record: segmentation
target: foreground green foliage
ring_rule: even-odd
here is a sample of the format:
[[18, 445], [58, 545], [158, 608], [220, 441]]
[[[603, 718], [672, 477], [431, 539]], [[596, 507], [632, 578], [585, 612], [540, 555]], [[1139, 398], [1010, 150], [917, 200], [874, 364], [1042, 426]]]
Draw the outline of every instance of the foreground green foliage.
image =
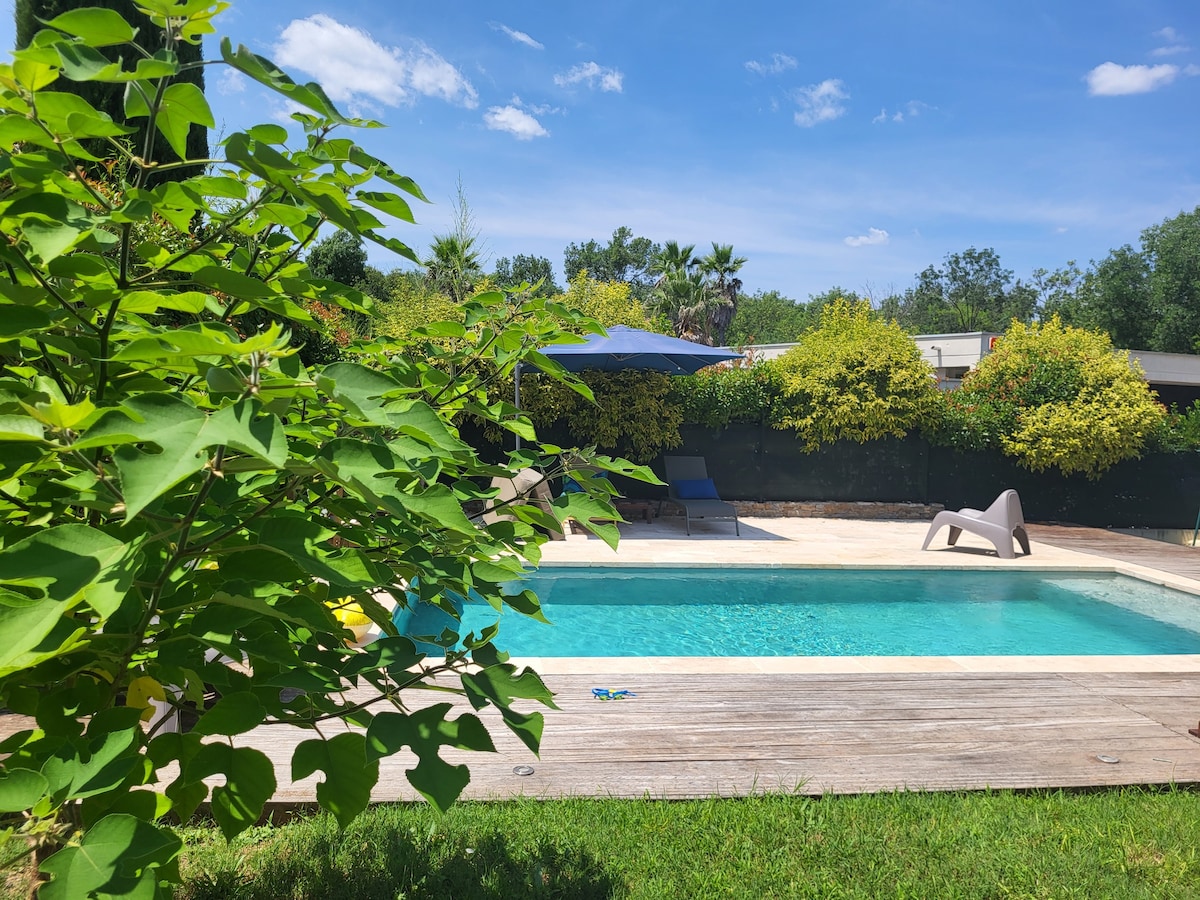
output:
[[783, 387], [772, 418], [778, 427], [794, 429], [808, 450], [839, 440], [869, 441], [889, 436], [901, 437], [927, 420], [937, 406], [939, 400], [932, 370], [913, 341], [898, 325], [875, 316], [867, 303], [838, 300], [822, 309], [820, 325], [804, 333], [798, 345], [775, 361]]
[[1118, 462], [1139, 456], [1148, 439], [1159, 431], [1166, 413], [1149, 389], [1139, 367], [1131, 367], [1128, 351], [1115, 351], [1107, 334], [1065, 326], [1056, 316], [1043, 325], [1028, 326], [1015, 321], [993, 350], [967, 375], [961, 388], [948, 394], [943, 438], [953, 445], [979, 449], [996, 446], [1034, 471], [1057, 468], [1064, 474], [1082, 473], [1093, 479]]
[[813, 799], [791, 796], [677, 802], [594, 800], [459, 805], [443, 818], [419, 807], [374, 808], [342, 834], [328, 817], [272, 829], [255, 829], [227, 847], [212, 830], [186, 829], [182, 900], [307, 900], [542, 897], [615, 898], [713, 897], [730, 898], [999, 898], [1003, 897], [1180, 898], [1200, 893], [1200, 867], [1195, 848], [1200, 840], [1200, 798], [1187, 792], [1152, 793], [1134, 789], [1081, 795], [1054, 793], [901, 794]]
[[[545, 530], [613, 515], [610, 506], [584, 493], [558, 499], [550, 510], [516, 505], [512, 519], [484, 527], [465, 510], [490, 496], [489, 479], [535, 464], [554, 476], [578, 463], [649, 477], [623, 461], [559, 459], [509, 403], [490, 403], [487, 390], [545, 342], [595, 327], [577, 314], [540, 300], [516, 308], [498, 293], [464, 302], [461, 321], [429, 324], [425, 339], [450, 338], [453, 348], [412, 355], [406, 345], [383, 340], [343, 347], [335, 363], [307, 366], [288, 337], [293, 325], [324, 331], [310, 307], [370, 313], [370, 299], [345, 284], [313, 277], [301, 257], [327, 223], [414, 260], [407, 246], [382, 234], [382, 215], [412, 222], [409, 201], [425, 199], [416, 184], [335, 131], [335, 125], [373, 125], [345, 119], [316, 85], [300, 85], [245, 48], [221, 43], [223, 62], [309, 111], [293, 116], [300, 141], [273, 123], [227, 136], [222, 160], [186, 180], [149, 187], [160, 141], [183, 157], [192, 124], [212, 125], [209, 106], [171, 46], [198, 41], [225, 4], [211, 0], [142, 0], [165, 37], [157, 54], [140, 47], [131, 25], [110, 9], [77, 9], [57, 17], [0, 71], [0, 629], [0, 704], [37, 722], [0, 744], [0, 842], [6, 863], [34, 853], [45, 899], [164, 895], [176, 875], [180, 838], [161, 822], [169, 813], [185, 821], [205, 801], [226, 838], [253, 826], [282, 778], [319, 776], [318, 799], [343, 828], [367, 805], [382, 760], [406, 748], [416, 756], [407, 778], [433, 805], [446, 809], [469, 781], [469, 771], [440, 758], [444, 747], [490, 751], [493, 741], [477, 715], [448, 718], [450, 704], [413, 701], [411, 691], [443, 673], [443, 686], [499, 712], [499, 720], [536, 752], [542, 716], [514, 702], [552, 705], [551, 695], [533, 671], [517, 671], [493, 644], [494, 627], [478, 635], [443, 634], [446, 654], [427, 659], [396, 632], [383, 601], [424, 602], [452, 609], [452, 592], [540, 617], [534, 595], [505, 596], [499, 587], [536, 559]], [[461, 439], [453, 422], [466, 413], [522, 435], [527, 450], [489, 466]], [[286, 772], [234, 738], [264, 724], [304, 730]], [[125, 85], [124, 117], [117, 121], [57, 86], [64, 79]], [[351, 649], [329, 603], [355, 602], [386, 634], [364, 651]], [[106, 143], [116, 161], [104, 182], [87, 177], [85, 141]], [[120, 140], [134, 130], [123, 120], [146, 120], [146, 140], [136, 155]], [[182, 734], [171, 726], [177, 711], [193, 710], [194, 728]], [[97, 48], [119, 48], [122, 62], [111, 62]], [[613, 525], [595, 526], [605, 540], [616, 541]]]

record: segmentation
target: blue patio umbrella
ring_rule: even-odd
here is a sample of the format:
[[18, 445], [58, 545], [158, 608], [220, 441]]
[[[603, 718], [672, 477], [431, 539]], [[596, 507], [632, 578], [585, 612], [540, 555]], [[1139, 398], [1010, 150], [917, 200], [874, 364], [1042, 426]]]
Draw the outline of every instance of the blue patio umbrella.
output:
[[[669, 336], [625, 326], [613, 326], [607, 329], [607, 336], [592, 335], [584, 343], [554, 344], [540, 348], [540, 352], [574, 373], [590, 369], [610, 372], [631, 369], [663, 372], [673, 376], [693, 374], [700, 369], [720, 362], [742, 358], [742, 354]], [[518, 365], [515, 375], [515, 405], [520, 409], [520, 383], [522, 366]]]
[[623, 326], [614, 326], [607, 329], [607, 336], [593, 335], [583, 343], [569, 344], [556, 344], [541, 348], [541, 352], [572, 372], [580, 372], [589, 369], [608, 371], [638, 369], [664, 372], [670, 375], [688, 375], [715, 363], [741, 358], [741, 354], [721, 348], [712, 347], [670, 336]]

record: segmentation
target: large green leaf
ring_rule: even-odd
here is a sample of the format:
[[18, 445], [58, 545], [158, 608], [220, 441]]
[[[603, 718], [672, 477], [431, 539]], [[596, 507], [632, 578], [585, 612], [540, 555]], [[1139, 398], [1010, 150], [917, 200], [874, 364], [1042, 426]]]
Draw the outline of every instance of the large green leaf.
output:
[[105, 817], [88, 829], [79, 845], [66, 847], [47, 859], [41, 866], [41, 871], [51, 876], [51, 880], [39, 888], [38, 895], [41, 900], [83, 900], [102, 890], [111, 895], [127, 894], [140, 879], [135, 873], [147, 867], [166, 867], [176, 858], [182, 847], [181, 839], [165, 829], [161, 829], [127, 814], [113, 814]]
[[[209, 463], [207, 449], [223, 445], [251, 455], [275, 467], [283, 467], [287, 457], [287, 442], [280, 421], [272, 414], [262, 414], [262, 405], [255, 400], [242, 400], [209, 416], [174, 395], [154, 393], [132, 397], [120, 409], [104, 414], [75, 445], [76, 449], [117, 445], [114, 457], [120, 477], [127, 522], [149, 504]], [[135, 443], [156, 446], [157, 452], [134, 448]]]
[[197, 778], [205, 778], [220, 774], [225, 776], [226, 784], [213, 788], [211, 804], [213, 815], [226, 838], [230, 839], [253, 825], [260, 817], [266, 802], [275, 792], [277, 784], [273, 765], [268, 757], [256, 749], [243, 747], [237, 748], [218, 743], [204, 745], [192, 760], [191, 775]]
[[511, 708], [514, 699], [533, 699], [550, 708], [557, 708], [553, 702], [553, 695], [535, 671], [526, 668], [518, 675], [514, 666], [496, 661], [491, 644], [473, 650], [474, 661], [480, 664], [479, 670], [461, 673], [461, 682], [473, 707], [478, 710], [489, 704], [496, 706], [510, 730], [536, 754], [539, 748], [544, 722], [540, 713], [521, 714]]
[[44, 437], [43, 426], [33, 419], [27, 416], [0, 415], [0, 441], [42, 441]]
[[189, 82], [175, 82], [165, 89], [155, 122], [158, 128], [181, 160], [187, 158], [187, 137], [192, 123], [214, 128], [215, 124], [211, 110], [200, 88]]
[[90, 7], [66, 11], [48, 21], [48, 26], [78, 37], [86, 46], [99, 47], [130, 42], [133, 38], [134, 30], [119, 13], [108, 9]]
[[370, 562], [366, 554], [352, 548], [332, 552], [325, 543], [334, 533], [303, 515], [284, 512], [271, 516], [260, 531], [259, 539], [262, 544], [282, 551], [310, 574], [337, 587], [353, 591], [373, 588], [384, 582], [386, 573]]
[[372, 790], [379, 778], [379, 763], [377, 758], [368, 760], [366, 752], [366, 738], [360, 733], [351, 732], [337, 735], [329, 740], [307, 740], [297, 746], [292, 756], [292, 781], [299, 781], [319, 771], [325, 772], [326, 778], [316, 786], [316, 794], [319, 805], [333, 814], [343, 830], [368, 805]]
[[410, 206], [404, 199], [395, 194], [382, 192], [366, 191], [360, 191], [356, 193], [358, 199], [383, 212], [411, 223], [416, 223]]
[[195, 733], [202, 735], [235, 735], [247, 732], [262, 723], [266, 713], [262, 704], [255, 695], [249, 692], [240, 692], [221, 697], [213, 707], [203, 714], [193, 729]]
[[374, 425], [387, 426], [392, 423], [384, 407], [383, 395], [399, 392], [400, 386], [398, 382], [384, 374], [355, 363], [336, 363], [326, 367], [316, 378], [317, 389], [346, 408], [354, 417]]
[[47, 792], [49, 784], [45, 776], [39, 772], [24, 768], [12, 768], [0, 772], [0, 812], [11, 813], [29, 809]]
[[105, 709], [93, 717], [85, 740], [73, 742], [44, 764], [42, 769], [55, 793], [63, 792], [68, 797], [80, 799], [108, 792], [120, 786], [139, 761], [138, 751], [141, 731], [138, 710], [130, 708]]
[[403, 401], [389, 406], [389, 423], [403, 433], [411, 436], [434, 448], [453, 454], [468, 452], [470, 447], [455, 436], [442, 418], [425, 401]]
[[37, 198], [29, 198], [12, 204], [6, 212], [12, 216], [20, 215], [22, 231], [32, 250], [43, 263], [49, 263], [81, 243], [93, 230], [94, 223], [86, 210], [60, 196], [45, 195]]
[[442, 746], [479, 751], [496, 751], [489, 734], [477, 717], [468, 713], [455, 720], [447, 720], [452, 704], [436, 704], [409, 714], [387, 712], [378, 714], [368, 728], [366, 738], [366, 758], [375, 760], [394, 754], [407, 745], [418, 757], [418, 766], [405, 772], [410, 784], [440, 811], [447, 811], [469, 782], [469, 771], [465, 765], [452, 765], [439, 757]]
[[228, 328], [206, 322], [167, 331], [155, 331], [152, 336], [133, 340], [118, 351], [114, 358], [120, 361], [142, 361], [167, 360], [178, 357], [221, 357], [246, 358], [255, 353], [274, 349], [281, 340], [282, 326], [274, 325], [257, 334], [242, 340]]
[[38, 332], [47, 328], [51, 321], [49, 315], [42, 310], [28, 307], [10, 306], [5, 309], [3, 318], [0, 322], [0, 339], [8, 339], [25, 334]]
[[342, 124], [350, 124], [348, 120], [341, 115], [320, 86], [314, 83], [300, 85], [295, 82], [269, 60], [254, 53], [241, 44], [234, 50], [228, 38], [222, 38], [221, 53], [224, 60], [236, 69], [256, 81], [276, 91], [296, 103], [312, 110], [326, 118]]
[[22, 654], [35, 649], [51, 632], [60, 619], [84, 600], [105, 617], [114, 613], [128, 589], [130, 574], [122, 563], [128, 559], [128, 549], [124, 543], [102, 532], [82, 524], [66, 524], [40, 531], [0, 551], [0, 583], [10, 587], [0, 589], [0, 677], [9, 674]]

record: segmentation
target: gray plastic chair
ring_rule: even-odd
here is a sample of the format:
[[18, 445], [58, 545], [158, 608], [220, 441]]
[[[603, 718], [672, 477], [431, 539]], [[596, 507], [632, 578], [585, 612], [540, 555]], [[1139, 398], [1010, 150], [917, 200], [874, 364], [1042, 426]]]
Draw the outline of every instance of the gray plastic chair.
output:
[[[704, 457], [688, 457], [666, 456], [664, 460], [666, 479], [668, 483], [668, 500], [684, 509], [686, 533], [690, 536], [690, 518], [733, 518], [735, 525], [735, 535], [740, 536], [740, 529], [736, 509], [732, 504], [720, 499], [708, 478]], [[686, 496], [693, 491], [698, 494], [708, 494], [711, 496]]]
[[994, 545], [1000, 558], [1014, 559], [1013, 538], [1019, 543], [1025, 555], [1030, 555], [1031, 551], [1019, 497], [1015, 490], [1007, 489], [984, 511], [968, 508], [957, 511], [943, 511], [936, 515], [927, 533], [922, 549], [927, 549], [936, 532], [943, 526], [949, 526], [948, 545], [954, 546], [962, 532], [967, 531], [984, 538]]

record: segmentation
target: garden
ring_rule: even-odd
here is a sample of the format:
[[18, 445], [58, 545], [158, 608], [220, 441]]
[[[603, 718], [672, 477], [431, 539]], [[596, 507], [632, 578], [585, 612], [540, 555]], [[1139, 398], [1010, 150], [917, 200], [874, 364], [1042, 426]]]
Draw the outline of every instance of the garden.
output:
[[[421, 187], [347, 135], [379, 123], [344, 116], [317, 84], [300, 84], [250, 49], [221, 40], [219, 62], [197, 55], [225, 4], [204, 0], [141, 0], [137, 29], [114, 8], [73, 8], [52, 17], [0, 70], [0, 367], [0, 707], [29, 724], [0, 740], [0, 840], [11, 893], [44, 897], [297, 896], [361, 895], [604, 896], [797, 893], [825, 885], [848, 896], [874, 885], [945, 883], [947, 896], [968, 895], [980, 868], [1016, 893], [1056, 893], [1055, 884], [1163, 896], [1195, 880], [1187, 793], [820, 800], [781, 797], [685, 805], [564, 802], [453, 806], [471, 775], [442, 751], [494, 749], [483, 716], [536, 752], [552, 695], [536, 672], [511, 665], [493, 628], [431, 660], [395, 633], [380, 591], [450, 609], [457, 594], [538, 618], [538, 597], [501, 591], [568, 517], [615, 544], [610, 483], [589, 476], [546, 508], [514, 504], [510, 519], [484, 525], [466, 511], [495, 497], [488, 484], [532, 466], [553, 479], [602, 470], [624, 485], [656, 482], [646, 463], [684, 440], [681, 428], [753, 425], [790, 435], [804, 450], [921, 436], [956, 451], [996, 450], [1031, 470], [1094, 478], [1148, 450], [1194, 451], [1197, 413], [1165, 411], [1104, 335], [1058, 322], [1014, 326], [961, 390], [942, 395], [906, 334], [860, 302], [836, 300], [784, 359], [672, 380], [625, 373], [602, 381], [575, 378], [548, 363], [538, 349], [637, 315], [617, 289], [594, 290], [583, 276], [574, 301], [523, 289], [453, 292], [445, 314], [362, 331], [355, 323], [383, 320], [370, 293], [320, 273], [312, 253], [331, 229], [418, 263], [417, 253], [385, 229], [413, 221]], [[224, 135], [218, 156], [193, 141], [215, 118], [196, 77], [209, 63], [227, 66], [296, 106], [289, 130], [273, 122]], [[260, 827], [281, 779], [318, 775], [319, 817], [275, 830]], [[427, 804], [368, 811], [383, 759], [413, 753], [407, 779]], [[234, 738], [264, 725], [303, 731], [286, 773]], [[348, 646], [344, 612], [352, 605], [387, 633], [364, 651]], [[409, 702], [435, 679], [474, 710], [452, 719], [450, 705]], [[507, 398], [518, 363], [543, 370], [522, 411]], [[1144, 823], [1148, 838], [1092, 828], [1117, 821]], [[162, 707], [191, 714], [190, 731], [168, 730]], [[1060, 847], [1079, 847], [1079, 866], [1051, 867]], [[669, 315], [687, 322], [687, 272]], [[891, 847], [927, 858], [919, 867], [898, 868]], [[997, 850], [1016, 825], [1033, 836], [1024, 845]], [[90, 100], [79, 84], [121, 98], [115, 107]], [[702, 833], [681, 827], [679, 814], [713, 825]]]

